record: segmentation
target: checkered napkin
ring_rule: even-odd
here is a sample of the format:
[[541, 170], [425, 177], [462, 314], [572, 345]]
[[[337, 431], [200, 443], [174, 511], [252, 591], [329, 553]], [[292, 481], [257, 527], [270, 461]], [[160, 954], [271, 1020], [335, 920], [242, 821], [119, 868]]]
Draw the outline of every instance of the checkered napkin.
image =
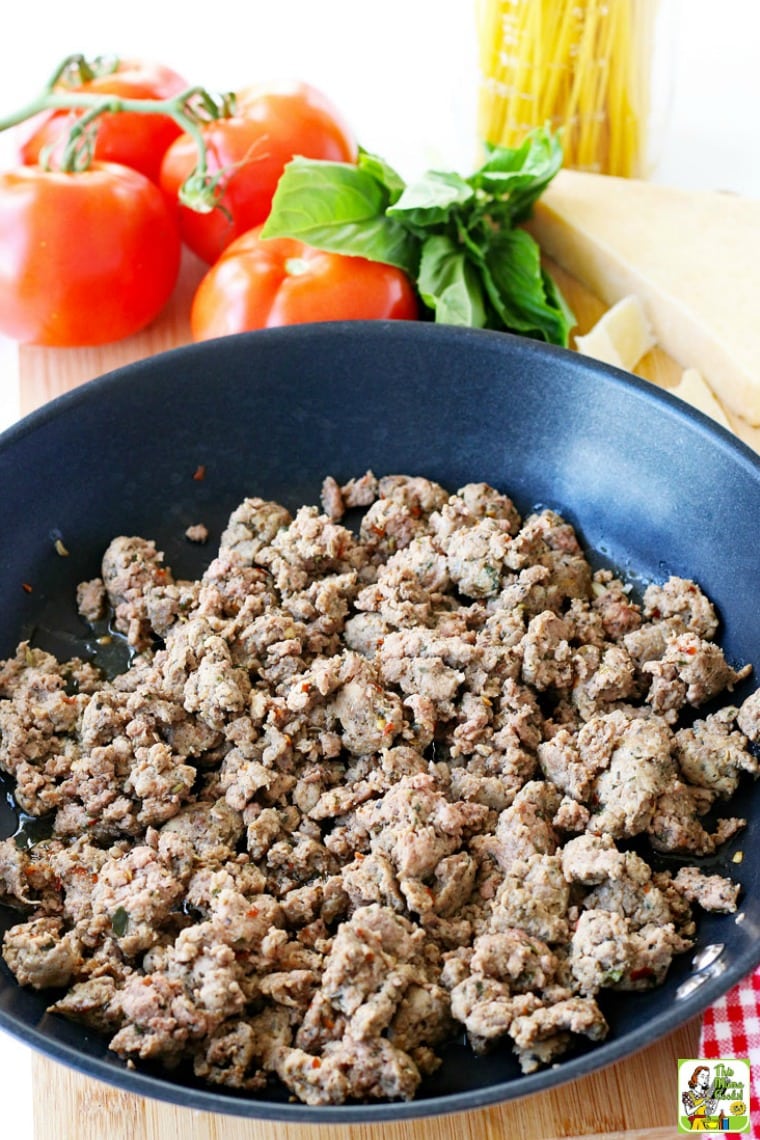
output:
[[760, 968], [749, 975], [705, 1011], [702, 1023], [699, 1047], [699, 1058], [710, 1059], [748, 1058], [750, 1063], [750, 1084], [751, 1136], [760, 1138]]

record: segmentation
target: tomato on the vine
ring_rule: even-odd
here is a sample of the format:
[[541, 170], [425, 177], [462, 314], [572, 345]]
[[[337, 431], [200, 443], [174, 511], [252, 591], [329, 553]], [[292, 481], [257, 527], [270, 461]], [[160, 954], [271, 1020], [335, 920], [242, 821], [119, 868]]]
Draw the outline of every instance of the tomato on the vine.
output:
[[[157, 183], [163, 156], [168, 147], [181, 133], [181, 129], [169, 115], [145, 114], [127, 111], [116, 113], [103, 112], [94, 125], [97, 132], [93, 155], [97, 160], [121, 163], [138, 170]], [[181, 75], [164, 66], [146, 61], [118, 60], [114, 69], [76, 83], [61, 85], [61, 90], [89, 95], [112, 95], [127, 99], [165, 100], [187, 89], [188, 85]], [[31, 129], [20, 149], [21, 161], [27, 164], [37, 164], [48, 149], [55, 156], [63, 147], [70, 131], [84, 112], [77, 110], [47, 110], [31, 121]]]
[[[251, 87], [237, 93], [235, 114], [203, 125], [209, 176], [220, 177], [217, 208], [202, 214], [182, 205], [178, 207], [182, 236], [187, 245], [202, 259], [212, 264], [235, 238], [266, 220], [281, 172], [294, 155], [340, 162], [355, 162], [358, 146], [339, 113], [321, 92], [305, 83], [285, 83], [263, 87]], [[162, 164], [160, 183], [169, 197], [176, 200], [182, 185], [194, 170], [198, 157], [196, 144], [189, 134], [183, 134], [169, 146]]]
[[39, 166], [23, 166], [0, 174], [0, 332], [23, 343], [56, 346], [93, 345], [114, 341], [141, 330], [157, 316], [172, 293], [179, 271], [181, 246], [176, 222], [158, 187], [142, 174], [126, 166], [96, 162], [82, 172], [49, 171]]
[[192, 337], [198, 341], [249, 330], [311, 322], [363, 319], [414, 319], [419, 315], [416, 294], [407, 276], [399, 268], [366, 259], [321, 251], [290, 238], [261, 239], [259, 226], [234, 241], [202, 279], [194, 297], [191, 312]]

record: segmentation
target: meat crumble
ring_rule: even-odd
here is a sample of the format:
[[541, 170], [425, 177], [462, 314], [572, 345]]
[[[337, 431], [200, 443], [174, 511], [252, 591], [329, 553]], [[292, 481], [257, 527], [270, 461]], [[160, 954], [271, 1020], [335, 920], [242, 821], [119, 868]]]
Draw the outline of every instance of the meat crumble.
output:
[[[695, 944], [696, 909], [736, 911], [738, 885], [688, 862], [715, 850], [745, 825], [739, 817], [706, 823], [709, 810], [731, 798], [744, 774], [758, 774], [760, 689], [740, 704], [714, 705], [751, 672], [731, 667], [718, 644], [716, 611], [695, 582], [677, 577], [647, 587], [640, 602], [612, 570], [593, 570], [571, 525], [549, 508], [521, 518], [509, 496], [485, 484], [469, 484], [453, 494], [425, 478], [367, 474], [343, 484], [326, 478], [321, 503], [291, 513], [277, 503], [249, 497], [232, 513], [214, 558], [198, 582], [178, 579], [149, 538], [117, 536], [103, 555], [101, 576], [80, 585], [76, 597], [84, 623], [104, 620], [133, 650], [129, 669], [110, 679], [85, 659], [62, 661], [24, 641], [0, 667], [0, 768], [11, 777], [20, 809], [51, 821], [49, 836], [23, 848], [11, 837], [0, 842], [0, 901], [25, 913], [3, 938], [3, 958], [21, 985], [54, 992], [50, 1010], [107, 1035], [113, 1051], [127, 1061], [190, 1066], [206, 1083], [254, 1093], [276, 1079], [306, 1105], [412, 1098], [422, 1080], [438, 1068], [443, 1047], [464, 1031], [476, 1055], [507, 1042], [526, 1074], [554, 1061], [580, 1038], [600, 1042], [608, 1032], [599, 992], [640, 990], [663, 982], [673, 958]], [[645, 850], [679, 856], [679, 871], [654, 870]], [[347, 509], [364, 510], [356, 531], [344, 524]], [[205, 542], [207, 530], [196, 525], [187, 538]]]

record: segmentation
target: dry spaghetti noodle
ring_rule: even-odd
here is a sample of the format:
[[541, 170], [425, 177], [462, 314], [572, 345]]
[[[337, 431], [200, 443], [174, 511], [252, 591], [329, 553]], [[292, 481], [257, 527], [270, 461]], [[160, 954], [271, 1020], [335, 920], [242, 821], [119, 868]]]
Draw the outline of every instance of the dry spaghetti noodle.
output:
[[579, 169], [624, 176], [643, 176], [649, 108], [650, 74], [657, 0], [477, 0], [478, 40], [482, 78], [478, 112], [478, 134], [482, 140], [507, 146], [518, 145], [530, 129], [548, 124], [561, 131], [566, 165]]

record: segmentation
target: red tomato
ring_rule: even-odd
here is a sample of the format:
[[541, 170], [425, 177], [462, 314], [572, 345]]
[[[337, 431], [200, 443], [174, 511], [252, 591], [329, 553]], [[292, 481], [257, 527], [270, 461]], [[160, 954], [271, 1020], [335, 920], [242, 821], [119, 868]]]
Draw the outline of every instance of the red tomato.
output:
[[[131, 112], [103, 113], [97, 120], [97, 134], [94, 155], [97, 160], [122, 163], [135, 169], [157, 182], [163, 156], [168, 147], [181, 133], [181, 129], [170, 116]], [[123, 98], [161, 100], [169, 98], [188, 88], [186, 81], [177, 73], [161, 65], [122, 59], [113, 73], [100, 76], [74, 86], [65, 85], [62, 90], [98, 95], [115, 95]], [[59, 155], [69, 131], [82, 113], [78, 111], [48, 111], [32, 120], [33, 130], [21, 147], [21, 161], [27, 164], [38, 164], [44, 148], [52, 148], [53, 155]]]
[[0, 173], [0, 332], [21, 342], [53, 346], [94, 345], [116, 340], [140, 330], [157, 316], [173, 290], [179, 271], [181, 245], [175, 220], [158, 187], [137, 171], [116, 164], [94, 163], [87, 171], [76, 173], [51, 172], [34, 165]]
[[[266, 221], [277, 184], [285, 166], [296, 154], [309, 158], [345, 162], [355, 162], [357, 152], [356, 143], [335, 109], [320, 92], [307, 84], [282, 84], [275, 87], [246, 89], [238, 94], [237, 112], [234, 116], [216, 121], [202, 128], [208, 149], [208, 169], [212, 176], [223, 170], [221, 185], [223, 191], [216, 209], [204, 215], [183, 206], [179, 207], [181, 233], [187, 245], [204, 260], [212, 264], [235, 237]], [[160, 182], [166, 193], [175, 200], [182, 185], [197, 165], [197, 148], [189, 135], [181, 135], [169, 148], [163, 161]]]
[[416, 296], [407, 276], [395, 267], [361, 258], [320, 251], [290, 238], [261, 239], [260, 226], [237, 239], [207, 273], [196, 291], [191, 310], [192, 337], [198, 341], [248, 330], [310, 322], [380, 318], [415, 319], [418, 314]]

